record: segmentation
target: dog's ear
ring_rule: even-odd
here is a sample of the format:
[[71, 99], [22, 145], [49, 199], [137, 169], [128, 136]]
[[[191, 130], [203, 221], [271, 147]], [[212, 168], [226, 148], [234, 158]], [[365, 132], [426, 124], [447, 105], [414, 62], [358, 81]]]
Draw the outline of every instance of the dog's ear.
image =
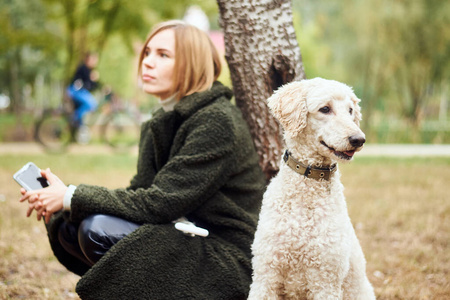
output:
[[280, 123], [284, 130], [294, 137], [301, 133], [301, 131], [307, 126], [307, 115], [308, 111], [306, 103], [306, 94], [303, 88], [303, 85], [301, 81], [295, 81], [287, 84], [279, 88], [268, 100], [268, 106], [275, 117]]
[[351, 95], [351, 99], [354, 103], [354, 122], [359, 126], [360, 126], [360, 122], [362, 119], [361, 109], [359, 105], [360, 100], [361, 101], [354, 93]]

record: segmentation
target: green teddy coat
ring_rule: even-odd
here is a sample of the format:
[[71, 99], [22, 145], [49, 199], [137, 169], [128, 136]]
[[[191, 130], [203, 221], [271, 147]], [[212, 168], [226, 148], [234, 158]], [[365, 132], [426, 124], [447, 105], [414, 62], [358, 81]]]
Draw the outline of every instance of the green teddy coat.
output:
[[[251, 248], [265, 184], [265, 178], [258, 164], [258, 158], [247, 125], [243, 119], [240, 110], [230, 103], [232, 91], [216, 82], [211, 90], [191, 95], [182, 99], [171, 112], [157, 111], [151, 120], [142, 125], [137, 172], [128, 188], [112, 190], [97, 186], [79, 185], [72, 198], [71, 211], [55, 215], [47, 227], [51, 246], [59, 261], [70, 270], [82, 276], [75, 289], [82, 299], [246, 299], [251, 281]], [[100, 261], [90, 268], [65, 252], [57, 240], [57, 230], [63, 218], [77, 223], [89, 215], [98, 213], [111, 214], [143, 225], [112, 247]], [[184, 216], [210, 232], [208, 237], [189, 236], [175, 229], [172, 221]]]

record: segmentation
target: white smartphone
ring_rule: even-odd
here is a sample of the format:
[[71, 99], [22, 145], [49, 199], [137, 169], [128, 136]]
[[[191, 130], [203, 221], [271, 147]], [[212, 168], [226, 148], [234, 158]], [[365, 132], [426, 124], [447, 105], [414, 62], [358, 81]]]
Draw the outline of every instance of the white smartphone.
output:
[[29, 162], [25, 165], [18, 171], [12, 177], [24, 188], [28, 191], [35, 190], [43, 188], [50, 186], [49, 185], [48, 181], [41, 175], [40, 170], [34, 163]]

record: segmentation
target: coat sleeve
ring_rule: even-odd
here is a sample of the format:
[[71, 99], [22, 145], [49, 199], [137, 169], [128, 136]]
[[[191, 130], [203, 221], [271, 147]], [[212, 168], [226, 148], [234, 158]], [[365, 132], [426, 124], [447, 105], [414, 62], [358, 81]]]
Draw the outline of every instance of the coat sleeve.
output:
[[138, 223], [147, 223], [158, 224], [170, 222], [193, 211], [214, 194], [227, 180], [234, 168], [235, 163], [234, 153], [236, 146], [236, 133], [232, 124], [231, 117], [221, 110], [214, 113], [203, 114], [199, 113], [191, 117], [185, 136], [184, 142], [164, 166], [156, 175], [152, 185], [148, 188], [110, 190], [102, 187], [85, 185], [79, 185], [72, 198], [71, 211], [71, 220], [79, 221], [91, 214], [99, 213], [114, 215]]

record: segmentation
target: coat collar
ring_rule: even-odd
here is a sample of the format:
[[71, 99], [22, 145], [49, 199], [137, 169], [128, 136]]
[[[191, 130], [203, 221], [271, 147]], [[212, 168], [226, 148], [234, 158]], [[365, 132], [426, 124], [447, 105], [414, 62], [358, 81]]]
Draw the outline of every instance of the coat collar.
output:
[[178, 129], [182, 123], [199, 110], [217, 99], [217, 98], [224, 97], [231, 100], [232, 94], [230, 89], [224, 86], [220, 82], [215, 82], [211, 89], [207, 91], [192, 94], [183, 98], [175, 105], [174, 110], [165, 112], [162, 108], [158, 109], [146, 125], [151, 130], [154, 141], [155, 157], [157, 171], [162, 168], [169, 158], [174, 139]]
[[216, 81], [210, 89], [206, 91], [202, 92], [198, 92], [184, 97], [175, 105], [174, 109], [181, 117], [186, 119], [192, 115], [200, 109], [216, 99], [221, 97], [225, 97], [230, 100], [233, 95], [231, 90], [227, 87], [220, 83], [221, 82]]

